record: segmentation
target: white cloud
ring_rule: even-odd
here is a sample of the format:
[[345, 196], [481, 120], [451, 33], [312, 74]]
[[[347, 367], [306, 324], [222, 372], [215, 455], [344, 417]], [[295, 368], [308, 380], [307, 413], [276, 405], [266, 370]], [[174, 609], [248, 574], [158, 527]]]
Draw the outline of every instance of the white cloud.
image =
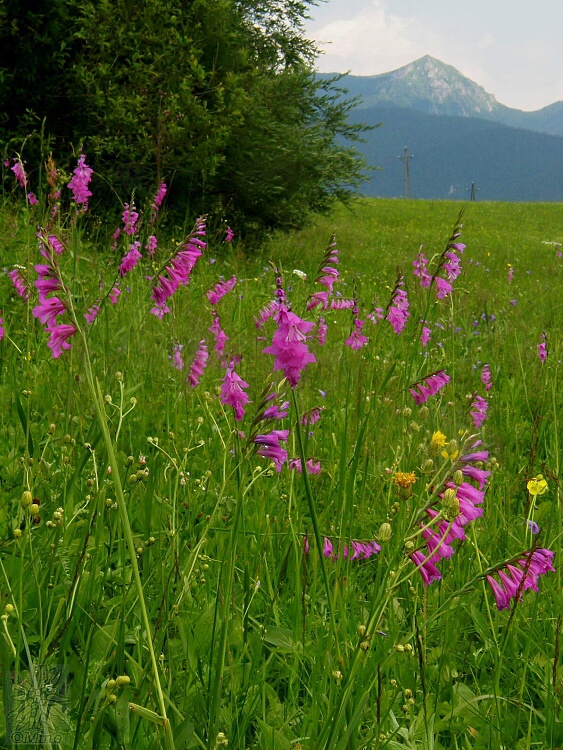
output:
[[482, 86], [504, 104], [524, 109], [536, 109], [563, 98], [563, 52], [559, 42], [555, 44], [550, 25], [546, 26], [546, 38], [539, 38], [537, 24], [534, 30], [527, 28], [524, 18], [487, 12], [489, 0], [478, 0], [472, 16], [468, 6], [448, 8], [438, 1], [435, 14], [429, 7], [398, 1], [393, 4], [385, 0], [333, 0], [320, 8], [318, 20], [309, 22], [307, 31], [323, 52], [318, 61], [318, 69], [324, 72], [343, 72], [348, 70], [357, 75], [373, 75], [393, 70], [428, 54], [456, 67], [461, 73]]

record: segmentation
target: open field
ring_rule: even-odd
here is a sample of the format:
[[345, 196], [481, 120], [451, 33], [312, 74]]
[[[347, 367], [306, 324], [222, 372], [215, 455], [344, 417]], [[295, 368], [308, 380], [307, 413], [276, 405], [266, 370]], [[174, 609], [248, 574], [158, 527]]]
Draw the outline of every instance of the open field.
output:
[[[17, 732], [31, 732], [35, 744], [79, 748], [254, 748], [330, 750], [563, 747], [561, 488], [563, 209], [561, 205], [364, 200], [292, 235], [275, 235], [251, 258], [221, 233], [160, 237], [150, 209], [127, 236], [125, 223], [112, 251], [73, 206], [49, 225], [42, 207], [5, 208], [0, 215], [0, 312], [5, 333], [0, 345], [0, 585], [2, 685], [0, 735], [18, 745]], [[150, 314], [173, 268], [186, 275], [165, 301], [169, 314]], [[412, 272], [420, 245], [428, 261], [427, 287]], [[257, 329], [254, 319], [275, 299], [278, 303]], [[134, 265], [130, 247], [138, 239], [143, 258]], [[236, 275], [234, 289], [207, 292]], [[312, 294], [327, 293], [318, 306], [306, 310]], [[153, 234], [159, 241], [152, 257], [144, 248]], [[451, 235], [463, 204], [463, 228]], [[454, 288], [437, 300], [441, 282]], [[38, 248], [34, 227], [44, 226]], [[19, 294], [9, 274], [18, 271]]]

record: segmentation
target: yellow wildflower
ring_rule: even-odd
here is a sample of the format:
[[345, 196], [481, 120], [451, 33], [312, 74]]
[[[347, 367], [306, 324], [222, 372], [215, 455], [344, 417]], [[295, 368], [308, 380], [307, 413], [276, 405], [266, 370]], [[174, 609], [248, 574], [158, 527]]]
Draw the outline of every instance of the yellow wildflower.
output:
[[412, 485], [417, 482], [417, 477], [414, 472], [396, 472], [393, 477], [393, 481], [398, 488], [400, 495], [405, 498], [409, 498], [412, 494]]
[[534, 497], [542, 495], [547, 491], [548, 487], [547, 481], [543, 477], [541, 474], [535, 477], [534, 477], [528, 481], [527, 486], [528, 492]]
[[431, 443], [430, 441], [430, 446], [432, 450], [436, 450], [445, 446], [447, 442], [447, 437], [443, 433], [439, 431], [435, 431], [432, 436]]

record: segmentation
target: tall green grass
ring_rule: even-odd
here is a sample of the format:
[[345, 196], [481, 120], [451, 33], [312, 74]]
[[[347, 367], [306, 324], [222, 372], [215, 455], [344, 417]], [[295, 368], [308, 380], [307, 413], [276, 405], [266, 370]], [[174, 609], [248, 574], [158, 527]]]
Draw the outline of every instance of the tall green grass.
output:
[[[561, 412], [561, 258], [552, 242], [563, 241], [560, 205], [469, 204], [463, 220], [463, 271], [450, 298], [436, 303], [412, 276], [412, 261], [422, 244], [428, 258], [441, 255], [460, 208], [454, 203], [363, 200], [292, 236], [273, 236], [252, 256], [216, 235], [162, 322], [150, 314], [150, 276], [181, 237], [161, 237], [159, 254], [126, 276], [118, 305], [105, 304], [94, 324], [56, 361], [46, 346], [47, 335], [30, 313], [37, 300], [22, 301], [5, 275], [0, 279], [5, 336], [0, 345], [1, 368], [0, 457], [2, 492], [0, 511], [0, 654], [3, 680], [0, 728], [7, 740], [36, 717], [47, 745], [78, 748], [134, 747], [232, 748], [524, 748], [561, 746], [561, 508], [559, 424]], [[374, 302], [385, 309], [400, 267], [405, 276], [411, 306], [408, 327], [397, 337], [387, 321], [364, 324], [370, 344], [357, 352], [344, 345], [351, 326], [351, 311], [327, 311], [328, 336], [293, 392], [261, 350], [272, 341], [273, 321], [257, 331], [253, 316], [274, 297], [275, 277], [268, 260], [279, 266], [294, 311], [312, 321], [319, 312], [304, 313], [320, 259], [334, 232], [340, 253], [341, 295], [358, 296], [362, 320]], [[491, 477], [483, 516], [466, 528], [468, 538], [441, 564], [442, 579], [426, 588], [408, 555], [416, 547], [419, 512], [458, 464], [453, 441], [470, 446], [477, 434], [490, 454]], [[126, 247], [113, 251], [79, 216], [73, 227], [65, 217], [55, 231], [68, 243], [61, 265], [79, 315], [108, 291]], [[498, 612], [484, 573], [530, 548], [528, 480], [542, 473], [549, 491], [537, 499], [538, 544], [556, 551], [555, 572], [540, 578], [538, 593], [528, 591], [512, 610]], [[241, 424], [218, 399], [225, 366], [214, 354], [197, 388], [186, 385], [187, 369], [203, 337], [212, 350], [212, 317], [205, 293], [220, 277], [234, 274], [239, 284], [216, 306], [252, 401]], [[264, 389], [273, 387], [290, 402], [288, 456], [321, 461], [321, 475], [301, 475], [285, 466], [280, 473], [247, 446]], [[40, 257], [34, 235], [40, 209], [5, 207], [0, 216], [2, 267], [8, 271], [18, 264], [31, 286]], [[445, 368], [452, 381], [422, 408], [415, 405], [406, 387], [426, 374]], [[469, 409], [486, 362], [493, 377], [488, 420], [475, 431]], [[343, 558], [342, 547], [353, 540], [380, 540], [381, 553], [363, 562]], [[415, 333], [429, 301], [432, 339], [424, 350]], [[416, 472], [412, 496], [394, 483], [395, 472]], [[316, 405], [324, 408], [318, 424], [301, 426], [298, 418]], [[19, 503], [26, 489], [41, 502], [35, 518]], [[316, 541], [331, 537], [339, 559], [325, 558]], [[171, 367], [173, 344], [182, 344], [186, 370]], [[446, 435], [445, 457], [430, 444], [436, 430]], [[550, 353], [543, 365], [536, 352], [545, 331]], [[59, 692], [48, 698], [55, 674], [62, 680]]]

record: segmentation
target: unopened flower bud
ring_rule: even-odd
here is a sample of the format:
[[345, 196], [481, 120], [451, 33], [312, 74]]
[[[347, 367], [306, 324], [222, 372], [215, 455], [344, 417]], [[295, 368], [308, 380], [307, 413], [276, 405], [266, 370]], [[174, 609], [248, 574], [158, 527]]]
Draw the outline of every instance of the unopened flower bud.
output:
[[364, 639], [366, 640], [361, 641], [359, 645], [361, 650], [365, 651], [369, 650], [370, 646], [370, 642], [368, 639]]
[[343, 676], [340, 670], [334, 670], [332, 673], [332, 677], [337, 681], [341, 681], [343, 678]]
[[421, 427], [420, 426], [417, 422], [413, 421], [409, 424], [409, 428], [411, 431], [416, 433], [420, 431]]
[[424, 419], [428, 417], [429, 413], [429, 410], [427, 406], [424, 405], [420, 408], [419, 413], [420, 417]]
[[39, 511], [39, 505], [36, 503], [32, 503], [29, 507], [30, 514], [32, 515], [36, 515]]
[[433, 459], [429, 458], [424, 461], [422, 468], [423, 473], [427, 474], [431, 474], [433, 472], [434, 468], [434, 464]]
[[412, 412], [412, 409], [409, 407], [405, 407], [403, 410], [403, 416], [407, 417], [407, 418], [411, 416]]
[[7, 614], [11, 614], [14, 610], [14, 606], [10, 603], [7, 603], [5, 606], [5, 611]]
[[33, 497], [32, 493], [28, 490], [27, 490], [23, 492], [20, 502], [20, 504], [22, 508], [26, 508], [30, 506], [31, 505], [33, 501]]
[[388, 542], [392, 535], [392, 529], [390, 523], [383, 523], [380, 527], [378, 537], [380, 542]]
[[447, 521], [452, 521], [456, 519], [460, 512], [460, 502], [455, 490], [451, 488], [447, 488], [443, 497], [443, 502], [444, 516]]
[[403, 653], [405, 651], [405, 647], [401, 644], [397, 644], [394, 646], [395, 650], [399, 653]]
[[357, 627], [357, 634], [361, 637], [362, 637], [366, 634], [367, 630], [366, 626], [362, 624], [359, 624]]
[[116, 688], [117, 682], [115, 679], [110, 679], [107, 684], [107, 686], [108, 690], [112, 690]]
[[411, 689], [410, 688], [406, 688], [408, 689], [405, 689], [404, 694], [405, 699], [407, 700], [411, 698], [413, 694]]
[[117, 371], [114, 376], [116, 381], [120, 382], [123, 381], [123, 374], [119, 371]]
[[219, 732], [216, 737], [216, 746], [227, 746], [228, 744], [228, 740], [226, 736], [223, 732]]
[[458, 450], [458, 445], [457, 440], [453, 439], [452, 438], [449, 442], [449, 446], [448, 444], [450, 454], [455, 454]]
[[462, 471], [458, 468], [453, 474], [453, 480], [456, 486], [460, 486], [463, 483], [464, 479]]
[[126, 686], [130, 684], [130, 677], [126, 675], [121, 675], [116, 678], [116, 683], [118, 687], [122, 687]]
[[56, 430], [56, 426], [54, 423], [50, 423], [47, 429], [48, 434], [54, 434], [54, 433]]
[[21, 538], [22, 534], [22, 530], [18, 528], [16, 528], [15, 530], [14, 528], [13, 535], [15, 539], [17, 539]]

